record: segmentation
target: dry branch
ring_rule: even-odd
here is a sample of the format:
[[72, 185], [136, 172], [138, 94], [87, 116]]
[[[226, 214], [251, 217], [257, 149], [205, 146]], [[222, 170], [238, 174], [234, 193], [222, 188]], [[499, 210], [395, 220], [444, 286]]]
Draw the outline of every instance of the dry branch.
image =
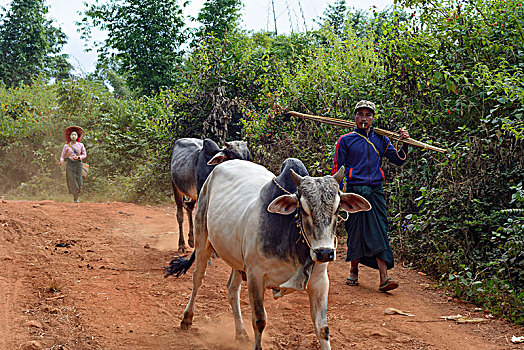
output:
[[[305, 119], [319, 122], [340, 127], [352, 128], [356, 126], [355, 122], [334, 118], [318, 116], [310, 115], [297, 112], [293, 111], [287, 111], [288, 114]], [[411, 138], [404, 139], [400, 139], [400, 135], [397, 133], [378, 128], [374, 128], [374, 131], [378, 134], [386, 136], [393, 140], [395, 140], [415, 146], [426, 149], [432, 150], [443, 153], [447, 153], [447, 150], [418, 141]]]

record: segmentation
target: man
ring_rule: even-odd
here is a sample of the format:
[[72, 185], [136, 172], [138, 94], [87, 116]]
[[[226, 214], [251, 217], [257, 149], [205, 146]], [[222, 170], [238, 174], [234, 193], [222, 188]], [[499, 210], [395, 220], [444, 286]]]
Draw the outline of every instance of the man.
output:
[[[354, 118], [357, 125], [353, 131], [340, 137], [336, 145], [333, 167], [334, 174], [340, 167], [345, 165], [346, 191], [359, 194], [366, 198], [372, 205], [372, 210], [349, 215], [345, 225], [348, 236], [348, 248], [346, 261], [351, 262], [349, 276], [345, 283], [351, 286], [358, 286], [358, 271], [359, 263], [379, 270], [380, 279], [379, 290], [384, 292], [392, 290], [399, 286], [399, 282], [389, 277], [387, 270], [394, 266], [394, 259], [387, 235], [387, 209], [382, 186], [385, 176], [381, 168], [381, 161], [384, 156], [391, 162], [399, 166], [404, 163], [409, 148], [405, 142], [399, 152], [390, 142], [388, 137], [376, 134], [372, 125], [376, 110], [375, 103], [364, 100], [358, 102], [354, 110]], [[409, 133], [404, 129], [399, 129], [400, 139], [409, 138]]]

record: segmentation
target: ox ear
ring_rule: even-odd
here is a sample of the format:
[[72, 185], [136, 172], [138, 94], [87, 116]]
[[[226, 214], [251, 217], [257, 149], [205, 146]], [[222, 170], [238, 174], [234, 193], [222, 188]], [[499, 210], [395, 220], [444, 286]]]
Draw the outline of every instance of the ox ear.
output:
[[221, 151], [218, 153], [210, 159], [207, 163], [207, 165], [216, 165], [221, 163], [228, 159], [227, 158], [226, 154], [222, 151]]
[[298, 198], [295, 193], [291, 195], [283, 195], [278, 197], [271, 202], [268, 207], [267, 210], [272, 213], [287, 215], [294, 213], [298, 205]]
[[344, 166], [341, 166], [341, 167], [337, 172], [335, 175], [333, 175], [334, 178], [339, 185], [340, 183], [344, 177], [345, 170]]
[[301, 187], [300, 186], [301, 181], [302, 183], [303, 177], [299, 175], [292, 169], [290, 169], [290, 173], [292, 181], [294, 182], [297, 187]]
[[371, 208], [371, 204], [363, 197], [357, 194], [353, 193], [340, 193], [340, 204], [343, 209], [349, 213], [353, 213], [361, 211], [369, 211]]

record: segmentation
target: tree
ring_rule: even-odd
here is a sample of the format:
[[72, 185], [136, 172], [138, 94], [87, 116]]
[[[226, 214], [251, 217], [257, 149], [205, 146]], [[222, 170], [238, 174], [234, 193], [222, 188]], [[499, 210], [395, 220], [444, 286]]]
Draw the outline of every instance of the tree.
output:
[[332, 27], [334, 32], [340, 37], [345, 31], [346, 26], [347, 16], [348, 9], [346, 4], [346, 0], [337, 0], [333, 5], [328, 5], [328, 8], [324, 11], [323, 16], [319, 19], [323, 22], [329, 23]]
[[183, 51], [180, 46], [185, 42], [184, 24], [181, 8], [176, 0], [115, 0], [107, 4], [86, 6], [85, 16], [80, 23], [83, 38], [90, 38], [91, 28], [96, 27], [107, 32], [108, 36], [98, 49], [99, 55], [99, 60], [98, 64], [103, 66], [112, 61], [118, 62], [119, 74], [125, 77], [130, 88], [141, 94], [148, 94], [159, 91], [164, 87], [172, 86], [175, 82], [177, 71], [177, 66], [180, 62]]
[[10, 9], [4, 17], [0, 18], [0, 80], [8, 86], [15, 86], [21, 83], [29, 84], [34, 76], [41, 74], [45, 76], [56, 76], [59, 71], [71, 71], [71, 66], [67, 61], [67, 55], [58, 55], [66, 41], [66, 36], [60, 29], [53, 26], [52, 21], [45, 18], [48, 11], [44, 0], [13, 0]]
[[197, 37], [201, 37], [206, 35], [210, 35], [220, 39], [224, 38], [227, 32], [229, 32], [238, 25], [239, 13], [243, 5], [241, 0], [206, 0], [202, 8], [197, 17], [197, 19], [202, 25], [198, 30], [196, 34]]

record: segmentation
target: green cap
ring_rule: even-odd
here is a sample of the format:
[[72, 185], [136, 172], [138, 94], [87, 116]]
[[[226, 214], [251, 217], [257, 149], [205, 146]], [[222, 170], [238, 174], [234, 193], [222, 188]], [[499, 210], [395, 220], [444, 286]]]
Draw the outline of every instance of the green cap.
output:
[[374, 115], [376, 112], [376, 107], [374, 103], [370, 101], [364, 100], [360, 100], [356, 105], [354, 111], [356, 113], [358, 109], [363, 108], [368, 108], [372, 110]]

